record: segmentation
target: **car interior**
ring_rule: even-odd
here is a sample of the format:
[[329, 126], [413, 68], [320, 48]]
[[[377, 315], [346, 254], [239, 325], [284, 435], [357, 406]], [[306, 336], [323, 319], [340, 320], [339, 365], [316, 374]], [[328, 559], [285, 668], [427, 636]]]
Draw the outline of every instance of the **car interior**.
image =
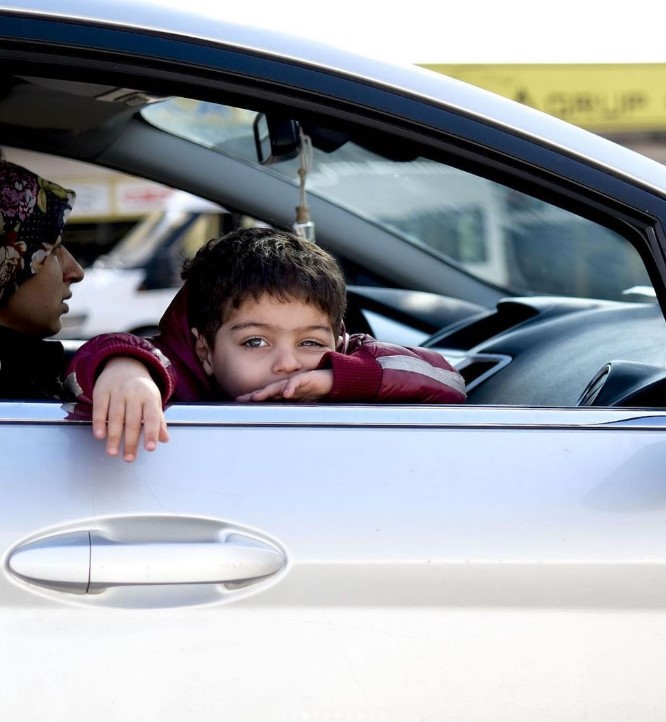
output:
[[[640, 254], [640, 246], [599, 214], [585, 213], [579, 203], [566, 204], [563, 193], [527, 188], [510, 170], [472, 156], [453, 139], [444, 148], [336, 117], [301, 111], [294, 117], [267, 95], [249, 100], [232, 90], [223, 98], [173, 96], [156, 83], [135, 89], [77, 79], [46, 77], [23, 68], [20, 74], [4, 71], [0, 93], [0, 146], [11, 161], [13, 149], [24, 149], [99, 165], [178, 188], [222, 205], [237, 217], [290, 229], [299, 199], [299, 167], [303, 167], [305, 137], [312, 146], [306, 198], [318, 241], [341, 261], [350, 289], [346, 329], [410, 346], [415, 335], [423, 346], [438, 350], [461, 371], [466, 381], [469, 404], [548, 406], [591, 406], [662, 407], [666, 398], [666, 326]], [[384, 336], [384, 324], [390, 324], [393, 336]]]

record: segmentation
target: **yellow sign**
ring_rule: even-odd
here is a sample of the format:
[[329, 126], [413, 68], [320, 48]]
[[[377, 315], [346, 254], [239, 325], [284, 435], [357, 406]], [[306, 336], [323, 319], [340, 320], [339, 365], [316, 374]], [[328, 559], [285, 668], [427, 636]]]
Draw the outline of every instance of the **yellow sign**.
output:
[[666, 63], [650, 64], [558, 64], [472, 65], [423, 65], [428, 68], [494, 92], [596, 132], [654, 131], [666, 129]]

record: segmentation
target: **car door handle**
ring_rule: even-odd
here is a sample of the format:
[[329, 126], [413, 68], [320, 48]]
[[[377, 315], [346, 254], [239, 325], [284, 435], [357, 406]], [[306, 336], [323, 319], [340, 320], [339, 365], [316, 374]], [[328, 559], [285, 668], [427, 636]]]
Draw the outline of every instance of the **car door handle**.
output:
[[111, 541], [92, 531], [78, 531], [48, 537], [21, 546], [12, 553], [8, 561], [9, 568], [22, 579], [49, 588], [80, 593], [116, 586], [131, 585], [215, 584], [259, 580], [276, 573], [285, 566], [286, 560], [282, 551], [235, 534], [222, 541], [172, 542], [123, 542]]

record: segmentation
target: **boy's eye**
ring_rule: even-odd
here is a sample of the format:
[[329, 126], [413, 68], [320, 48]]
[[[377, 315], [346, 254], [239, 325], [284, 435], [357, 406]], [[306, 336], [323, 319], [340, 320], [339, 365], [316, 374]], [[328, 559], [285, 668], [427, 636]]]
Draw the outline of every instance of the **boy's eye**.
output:
[[325, 344], [315, 339], [308, 339], [301, 342], [302, 347], [303, 346], [310, 347], [318, 347], [320, 348], [325, 346]]
[[262, 338], [255, 337], [255, 338], [246, 339], [242, 345], [251, 348], [258, 348], [267, 344]]

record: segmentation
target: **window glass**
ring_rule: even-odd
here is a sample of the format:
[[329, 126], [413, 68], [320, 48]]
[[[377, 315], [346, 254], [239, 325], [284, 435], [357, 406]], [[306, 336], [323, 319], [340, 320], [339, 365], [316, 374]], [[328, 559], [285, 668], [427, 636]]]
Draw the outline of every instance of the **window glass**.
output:
[[[626, 292], [639, 288], [651, 292], [646, 270], [637, 252], [624, 238], [587, 219], [478, 176], [423, 158], [407, 161], [392, 161], [349, 142], [330, 153], [315, 149], [306, 188], [311, 192], [363, 216], [468, 272], [513, 294], [553, 294], [619, 300], [646, 299]], [[177, 98], [148, 106], [143, 112], [146, 119], [170, 132], [225, 153], [258, 162], [252, 129], [256, 114], [248, 110]], [[299, 160], [295, 159], [271, 164], [272, 169], [298, 181]], [[598, 273], [603, 258], [604, 274]]]

